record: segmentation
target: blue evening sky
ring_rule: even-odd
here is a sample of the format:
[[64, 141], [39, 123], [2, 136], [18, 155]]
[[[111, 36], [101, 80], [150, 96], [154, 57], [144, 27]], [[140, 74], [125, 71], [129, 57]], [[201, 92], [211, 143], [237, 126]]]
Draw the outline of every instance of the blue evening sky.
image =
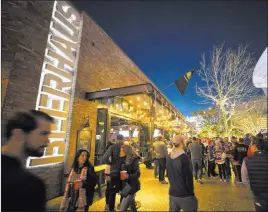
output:
[[[191, 69], [199, 65], [200, 58], [202, 53], [208, 53], [211, 49], [213, 45], [219, 45], [224, 42], [227, 47], [237, 48], [239, 44], [243, 44], [250, 43], [249, 50], [254, 53], [257, 61], [267, 45], [267, 1], [157, 1], [100, 1], [74, 1], [73, 3], [79, 10], [83, 10], [91, 16], [118, 45], [157, 86], [161, 90]], [[195, 84], [203, 84], [196, 73], [191, 79], [186, 92], [183, 97], [174, 85], [163, 91], [164, 93], [172, 102], [185, 116], [189, 116], [195, 111], [202, 108], [208, 108], [209, 106], [198, 104], [202, 99], [195, 93]]]

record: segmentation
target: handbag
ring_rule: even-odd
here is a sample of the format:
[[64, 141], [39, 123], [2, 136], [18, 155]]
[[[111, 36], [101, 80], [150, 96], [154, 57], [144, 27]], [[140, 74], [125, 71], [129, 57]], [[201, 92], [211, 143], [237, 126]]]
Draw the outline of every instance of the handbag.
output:
[[126, 184], [122, 190], [121, 192], [121, 196], [126, 197], [127, 197], [132, 189], [132, 188], [127, 182]]

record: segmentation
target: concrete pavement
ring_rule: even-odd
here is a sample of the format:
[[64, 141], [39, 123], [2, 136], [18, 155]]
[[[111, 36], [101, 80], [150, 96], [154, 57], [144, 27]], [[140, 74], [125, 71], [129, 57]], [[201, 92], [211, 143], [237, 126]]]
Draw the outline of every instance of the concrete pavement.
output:
[[[194, 184], [195, 192], [198, 199], [198, 211], [254, 211], [254, 208], [251, 191], [245, 186], [241, 184], [235, 184], [233, 179], [229, 180], [227, 183], [223, 183], [218, 180], [205, 179], [203, 180], [204, 184]], [[144, 165], [141, 165], [141, 190], [137, 193], [136, 200], [141, 202], [141, 206], [137, 211], [168, 211], [169, 203], [168, 193], [169, 185], [161, 184], [153, 176], [153, 170], [146, 169]], [[100, 199], [96, 199], [95, 203], [90, 207], [90, 211], [103, 211], [105, 204], [105, 199], [104, 198]], [[57, 198], [48, 202], [48, 208], [54, 211], [59, 209], [59, 203], [61, 198]], [[119, 196], [117, 196], [117, 202], [119, 202]]]

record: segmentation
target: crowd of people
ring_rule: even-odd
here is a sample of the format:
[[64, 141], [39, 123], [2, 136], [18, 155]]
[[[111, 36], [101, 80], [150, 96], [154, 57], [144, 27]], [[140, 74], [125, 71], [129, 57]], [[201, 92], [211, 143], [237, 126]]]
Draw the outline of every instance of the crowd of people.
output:
[[[268, 139], [259, 133], [256, 137], [247, 135], [243, 138], [230, 137], [232, 139], [218, 137], [212, 139], [195, 137], [188, 139], [181, 135], [175, 135], [171, 141], [166, 144], [161, 136], [156, 138], [152, 148], [154, 168], [154, 175], [161, 184], [169, 184], [169, 211], [198, 211], [198, 201], [194, 191], [194, 179], [198, 184], [203, 184], [202, 178], [206, 175], [211, 179], [218, 179], [224, 183], [228, 182], [233, 173], [237, 183], [249, 184], [254, 197], [254, 204], [257, 212], [268, 211]], [[27, 157], [41, 157], [49, 142], [50, 129], [54, 119], [44, 112], [33, 110], [26, 113], [17, 113], [7, 122], [5, 134], [7, 140], [2, 149], [2, 211], [46, 211], [46, 191], [44, 182], [24, 167]], [[141, 189], [140, 176], [140, 166], [141, 158], [132, 146], [125, 141], [124, 136], [118, 134], [114, 143], [109, 143], [106, 152], [103, 157], [103, 161], [106, 165], [105, 176], [107, 184], [105, 196], [106, 202], [103, 210], [112, 212], [116, 210], [116, 194], [120, 194], [120, 203], [118, 207], [119, 211], [126, 212], [128, 208], [132, 211], [137, 211], [135, 197], [137, 192]], [[82, 149], [77, 152], [72, 165], [66, 185], [64, 195], [60, 205], [60, 211], [88, 211], [93, 202], [94, 191], [97, 181], [97, 177], [93, 166], [89, 161], [90, 153], [86, 149]]]

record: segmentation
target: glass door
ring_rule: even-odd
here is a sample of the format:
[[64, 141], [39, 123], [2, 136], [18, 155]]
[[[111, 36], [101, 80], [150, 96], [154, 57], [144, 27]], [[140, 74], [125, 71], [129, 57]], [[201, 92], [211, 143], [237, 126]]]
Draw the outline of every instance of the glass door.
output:
[[98, 109], [97, 114], [97, 127], [96, 134], [95, 149], [95, 153], [94, 164], [95, 166], [103, 164], [103, 156], [105, 152], [106, 142], [107, 124], [107, 120], [108, 110], [104, 108], [100, 108], [102, 109]]

